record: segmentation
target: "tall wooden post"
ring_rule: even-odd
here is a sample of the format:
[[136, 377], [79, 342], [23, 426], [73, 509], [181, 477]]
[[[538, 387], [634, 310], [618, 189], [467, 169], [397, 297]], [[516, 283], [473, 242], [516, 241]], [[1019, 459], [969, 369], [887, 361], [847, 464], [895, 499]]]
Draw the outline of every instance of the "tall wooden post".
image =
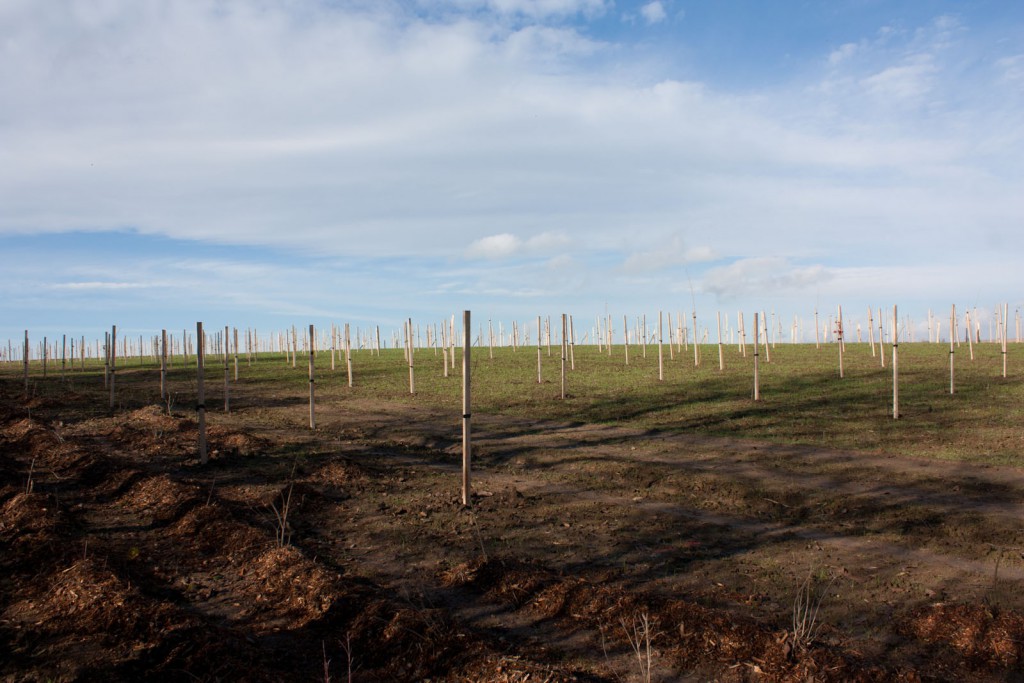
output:
[[463, 324], [464, 331], [462, 368], [463, 384], [462, 425], [463, 448], [462, 455], [462, 488], [461, 497], [463, 506], [469, 506], [471, 502], [470, 483], [471, 461], [471, 367], [470, 363], [471, 347], [471, 311], [464, 311]]
[[663, 341], [663, 313], [659, 309], [658, 320], [658, 359], [659, 373], [658, 377], [659, 381], [664, 381], [664, 376], [663, 370], [664, 364]]
[[696, 311], [694, 309], [692, 312], [693, 323], [694, 345], [694, 359], [695, 367], [699, 367], [699, 353], [698, 332], [696, 315]]
[[161, 339], [161, 354], [160, 361], [161, 365], [160, 374], [160, 395], [162, 401], [166, 400], [167, 396], [166, 380], [167, 368], [167, 333], [166, 329], [163, 329]]
[[839, 374], [840, 378], [844, 378], [843, 354], [845, 346], [844, 343], [844, 334], [842, 312], [841, 306], [838, 307], [837, 324], [837, 328], [839, 356]]
[[724, 355], [722, 335], [721, 314], [718, 310], [717, 317], [718, 345], [719, 365], [720, 372], [724, 370]]
[[1004, 302], [1002, 321], [1003, 319], [1001, 345], [1002, 355], [1002, 376], [1005, 380], [1007, 376], [1008, 365], [1007, 358], [1007, 331], [1008, 309], [1008, 304]]
[[223, 345], [223, 360], [224, 382], [224, 413], [230, 413], [230, 389], [229, 348], [230, 344], [229, 339], [229, 327], [225, 326], [224, 330]]
[[24, 340], [23, 359], [24, 389], [27, 394], [29, 387], [29, 371], [30, 349], [29, 334], [28, 330], [25, 330]]
[[625, 365], [628, 366], [629, 364], [629, 332], [627, 316], [625, 314], [623, 317], [624, 324], [623, 328], [624, 334], [624, 343]]
[[646, 325], [646, 313], [642, 314], [641, 331], [642, 357], [646, 359], [646, 348], [647, 344]]
[[309, 337], [310, 341], [309, 346], [308, 372], [309, 388], [309, 424], [311, 430], [315, 430], [316, 426], [315, 419], [315, 351], [312, 341], [314, 337], [314, 324], [309, 324]]
[[537, 315], [537, 383], [542, 385], [542, 341], [541, 320], [541, 316]]
[[897, 306], [894, 304], [893, 309], [891, 337], [892, 337], [892, 361], [893, 383], [893, 419], [899, 419], [899, 395], [898, 372], [898, 327]]
[[753, 340], [754, 356], [754, 402], [760, 401], [759, 378], [759, 335], [760, 331], [759, 324], [758, 313], [754, 312], [754, 336]]
[[208, 455], [206, 435], [206, 416], [204, 370], [205, 344], [202, 322], [197, 322], [196, 340], [197, 344], [196, 354], [197, 362], [197, 411], [198, 433], [198, 446], [200, 462], [204, 465], [208, 463]]
[[115, 384], [116, 362], [116, 325], [114, 325], [111, 332], [110, 349], [109, 389], [109, 405], [111, 409], [115, 406]]
[[344, 345], [346, 366], [347, 372], [348, 386], [353, 388], [353, 366], [351, 348], [351, 340], [350, 323], [345, 323], [344, 332]]
[[956, 337], [955, 330], [956, 315], [955, 312], [955, 304], [953, 304], [951, 308], [949, 333], [950, 347], [950, 393], [952, 396], [955, 392], [954, 357]]
[[409, 382], [409, 386], [410, 394], [415, 394], [414, 363], [414, 351], [413, 326], [410, 318], [407, 322], [408, 358]]
[[569, 314], [569, 346], [570, 366], [570, 370], [575, 370], [575, 359], [574, 354], [575, 340], [575, 336], [573, 320], [573, 316]]
[[567, 356], [568, 347], [567, 336], [567, 314], [562, 313], [561, 364], [561, 398], [563, 401], [566, 397], [566, 388]]

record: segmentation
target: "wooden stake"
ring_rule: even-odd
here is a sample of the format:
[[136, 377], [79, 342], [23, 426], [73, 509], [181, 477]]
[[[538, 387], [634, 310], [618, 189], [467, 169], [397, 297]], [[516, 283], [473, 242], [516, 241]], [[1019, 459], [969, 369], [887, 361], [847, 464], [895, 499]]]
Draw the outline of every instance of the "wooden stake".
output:
[[224, 382], [224, 413], [230, 413], [230, 390], [229, 347], [229, 327], [225, 326], [224, 330], [223, 345], [223, 360]]
[[753, 339], [754, 357], [754, 402], [760, 401], [759, 376], [759, 332], [760, 334], [758, 313], [754, 312], [754, 335]]
[[738, 312], [739, 343], [740, 351], [743, 357], [746, 358], [745, 326], [742, 310]]
[[309, 392], [309, 423], [311, 431], [316, 429], [315, 414], [315, 353], [313, 341], [314, 337], [314, 324], [309, 324], [309, 337], [310, 341], [309, 345], [308, 368]]
[[569, 337], [570, 369], [575, 371], [575, 359], [574, 354], [575, 340], [575, 336], [573, 320], [573, 316], [569, 315]]
[[663, 368], [664, 364], [663, 343], [663, 313], [659, 309], [658, 320], [658, 357], [659, 373], [658, 378], [660, 382], [664, 380]]
[[413, 327], [411, 319], [410, 317], [407, 322], [408, 357], [409, 377], [409, 384], [410, 394], [415, 394], [414, 361], [414, 352]]
[[24, 340], [23, 361], [24, 387], [25, 392], [27, 393], [29, 389], [29, 370], [30, 348], [29, 335], [28, 330], [25, 330]]
[[646, 323], [646, 314], [642, 314], [642, 321], [640, 324], [640, 335], [642, 350], [642, 357], [646, 359], [647, 336]]
[[629, 331], [628, 327], [627, 316], [623, 315], [624, 325], [624, 343], [625, 365], [628, 366], [629, 364]]
[[347, 373], [348, 387], [351, 388], [354, 386], [353, 370], [352, 349], [350, 330], [350, 323], [345, 323], [344, 330], [344, 348]]
[[116, 362], [116, 325], [114, 325], [111, 332], [110, 343], [109, 393], [109, 405], [112, 410], [115, 404], [115, 384]]
[[471, 349], [471, 311], [465, 310], [463, 320], [464, 333], [462, 366], [463, 384], [462, 425], [463, 448], [462, 453], [462, 488], [461, 497], [463, 506], [469, 506], [471, 502], [471, 382], [471, 367], [470, 363]]
[[973, 341], [973, 334], [970, 314], [969, 310], [965, 312], [965, 323], [967, 340], [968, 340], [970, 360], [974, 362]]
[[198, 446], [200, 462], [205, 466], [208, 462], [208, 456], [206, 434], [206, 416], [204, 370], [204, 362], [205, 350], [203, 326], [202, 322], [197, 322], [197, 330], [196, 334], [197, 342], [197, 411], [198, 433]]
[[956, 319], [955, 304], [951, 306], [949, 334], [950, 350], [950, 393], [952, 396], [955, 392], [954, 360], [955, 338], [955, 323]]
[[568, 350], [567, 333], [567, 314], [562, 313], [561, 356], [561, 399], [565, 401], [566, 395], [567, 352]]
[[692, 315], [693, 319], [694, 349], [694, 359], [695, 367], [699, 367], [699, 350], [696, 313], [693, 309]]
[[844, 351], [844, 337], [843, 322], [841, 306], [839, 306], [838, 309], [837, 332], [838, 337], [839, 361], [839, 375], [841, 379], [844, 378], [843, 353]]
[[542, 345], [541, 322], [541, 316], [537, 315], [537, 383], [542, 385]]
[[873, 324], [872, 309], [868, 306], [868, 327], [869, 341], [871, 350], [871, 354], [873, 358], [877, 355], [876, 354], [874, 339]]
[[892, 361], [893, 383], [893, 420], [899, 419], [899, 395], [898, 372], [898, 325], [897, 308], [895, 304], [893, 307], [892, 326], [891, 337], [892, 335]]
[[724, 354], [722, 337], [721, 314], [719, 310], [717, 313], [718, 343], [719, 367], [720, 372], [724, 371]]
[[161, 335], [160, 384], [160, 396], [162, 401], [166, 400], [167, 394], [166, 384], [167, 364], [167, 332], [164, 328]]
[[1002, 330], [1002, 336], [1001, 340], [1002, 346], [1002, 376], [1005, 380], [1007, 376], [1008, 365], [1007, 358], [1007, 325], [1006, 323], [1008, 315], [1008, 304], [1004, 303], [1002, 321], [1003, 319]]

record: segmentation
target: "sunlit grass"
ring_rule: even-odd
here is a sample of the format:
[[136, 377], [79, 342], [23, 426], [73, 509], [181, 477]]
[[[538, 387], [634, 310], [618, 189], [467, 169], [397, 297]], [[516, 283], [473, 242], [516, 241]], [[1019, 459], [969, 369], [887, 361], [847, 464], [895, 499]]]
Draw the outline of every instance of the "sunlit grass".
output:
[[[702, 345], [700, 366], [695, 367], [692, 347], [670, 357], [664, 349], [664, 381], [658, 381], [657, 347], [648, 345], [646, 359], [638, 346], [630, 348], [630, 365], [626, 366], [622, 345], [614, 347], [610, 356], [589, 345], [575, 347], [575, 370], [568, 371], [568, 398], [561, 401], [559, 348], [541, 353], [543, 383], [537, 384], [537, 347], [495, 348], [491, 359], [487, 348], [474, 348], [472, 355], [473, 413], [503, 414], [530, 419], [617, 424], [637, 428], [756, 439], [840, 449], [987, 462], [1020, 463], [1024, 438], [1024, 391], [1015, 346], [1011, 344], [1009, 378], [1002, 379], [1002, 352], [996, 344], [977, 344], [972, 362], [964, 345], [956, 353], [956, 394], [949, 394], [949, 345], [920, 343], [900, 345], [900, 420], [892, 420], [891, 346], [886, 348], [886, 368], [865, 343], [846, 345], [843, 379], [839, 377], [838, 345], [779, 345], [771, 351], [771, 361], [760, 355], [761, 401], [753, 402], [753, 357], [750, 345], [745, 359], [734, 345], [725, 347], [725, 371], [719, 371], [717, 345]], [[445, 379], [441, 354], [426, 348], [415, 352], [415, 394], [410, 394], [408, 366], [400, 349], [375, 355], [365, 350], [353, 352], [354, 387], [349, 389], [343, 356], [339, 354], [332, 373], [329, 351], [322, 351], [316, 359], [317, 395], [326, 402], [374, 398], [461, 412], [461, 350]], [[253, 364], [240, 355], [240, 390], [301, 400], [308, 394], [308, 356], [298, 355], [294, 369], [283, 355], [261, 354]], [[159, 367], [150, 360], [124, 359], [119, 362], [118, 386], [136, 399], [157, 400]], [[181, 358], [173, 359], [168, 379], [180, 406], [194, 400], [194, 357], [186, 367]], [[86, 369], [67, 373], [76, 389], [102, 387], [102, 365], [94, 360]], [[215, 404], [223, 381], [223, 358], [210, 356], [206, 371], [208, 403]], [[13, 383], [20, 381], [21, 365], [7, 364], [2, 375]], [[50, 366], [43, 390], [60, 382], [59, 367]], [[40, 364], [32, 363], [31, 376], [34, 388], [42, 381]]]

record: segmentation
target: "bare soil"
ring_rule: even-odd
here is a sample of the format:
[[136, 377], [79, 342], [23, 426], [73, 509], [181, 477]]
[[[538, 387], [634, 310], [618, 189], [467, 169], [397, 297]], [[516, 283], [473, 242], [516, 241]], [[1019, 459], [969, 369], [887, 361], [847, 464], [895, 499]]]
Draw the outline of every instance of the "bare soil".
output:
[[[197, 463], [195, 416], [148, 404], [106, 412], [97, 396], [63, 389], [30, 399], [13, 384], [0, 385], [0, 681], [84, 680], [582, 681], [646, 680], [667, 681], [1021, 681], [1024, 640], [1024, 470], [778, 445], [772, 443], [636, 430], [604, 425], [536, 422], [496, 415], [474, 415], [474, 505], [465, 509], [459, 502], [460, 417], [405, 403], [351, 397], [320, 404], [317, 431], [310, 432], [301, 396], [259, 401], [240, 384], [230, 414], [210, 412], [211, 462]], [[809, 606], [811, 616], [794, 619], [796, 605]]]

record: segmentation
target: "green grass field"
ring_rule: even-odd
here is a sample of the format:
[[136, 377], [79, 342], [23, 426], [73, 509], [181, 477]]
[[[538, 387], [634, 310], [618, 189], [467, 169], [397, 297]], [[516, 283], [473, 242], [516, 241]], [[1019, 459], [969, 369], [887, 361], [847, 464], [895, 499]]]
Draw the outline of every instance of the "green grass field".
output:
[[[533, 419], [617, 424], [639, 428], [769, 440], [775, 442], [979, 462], [1018, 464], [1024, 451], [1024, 391], [1014, 345], [1008, 349], [1009, 377], [1003, 378], [1000, 346], [990, 343], [975, 345], [973, 362], [965, 345], [956, 350], [956, 394], [949, 394], [949, 346], [944, 344], [906, 343], [900, 345], [900, 420], [892, 420], [891, 346], [886, 348], [886, 368], [865, 344], [846, 344], [843, 379], [839, 378], [838, 345], [780, 345], [760, 357], [761, 401], [753, 402], [753, 357], [750, 345], [745, 359], [734, 345], [724, 347], [725, 371], [719, 371], [717, 345], [700, 346], [701, 365], [695, 368], [692, 346], [671, 359], [666, 345], [664, 353], [664, 381], [658, 381], [657, 346], [648, 346], [645, 359], [639, 347], [631, 346], [628, 367], [621, 344], [602, 354], [593, 346], [576, 346], [575, 369], [567, 372], [568, 399], [561, 399], [559, 347], [541, 351], [543, 383], [537, 383], [537, 347], [513, 348], [474, 348], [472, 355], [473, 412], [498, 413]], [[457, 368], [444, 378], [442, 357], [431, 349], [419, 349], [415, 358], [415, 395], [410, 394], [408, 367], [400, 350], [353, 352], [354, 388], [347, 387], [344, 359], [339, 355], [332, 373], [329, 350], [317, 356], [317, 397], [324, 402], [368, 399], [409, 402], [461, 413], [461, 350], [457, 351]], [[299, 356], [294, 370], [282, 355], [261, 354], [253, 364], [240, 356], [239, 408], [245, 408], [244, 395], [288, 395], [298, 401], [308, 394], [307, 356]], [[149, 359], [120, 359], [117, 376], [120, 406], [158, 401], [158, 365]], [[169, 386], [179, 409], [195, 401], [195, 370], [179, 357], [172, 360]], [[45, 380], [39, 361], [29, 367], [33, 392], [60, 391], [60, 365], [51, 361]], [[102, 388], [102, 366], [93, 360], [83, 372], [77, 369], [66, 373], [76, 391]], [[208, 403], [213, 410], [222, 395], [223, 360], [208, 356], [206, 375]], [[18, 380], [23, 368], [15, 362], [2, 368], [7, 379]]]

